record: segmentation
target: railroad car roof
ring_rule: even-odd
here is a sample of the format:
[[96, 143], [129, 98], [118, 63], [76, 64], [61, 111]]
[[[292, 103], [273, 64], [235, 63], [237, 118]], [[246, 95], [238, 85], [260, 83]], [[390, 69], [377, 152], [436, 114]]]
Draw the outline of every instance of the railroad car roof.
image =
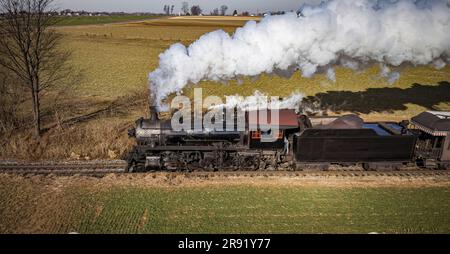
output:
[[424, 131], [433, 135], [446, 135], [446, 132], [450, 132], [450, 111], [428, 111], [419, 114], [419, 115], [412, 117], [412, 123], [418, 128]]
[[[282, 129], [298, 128], [298, 116], [295, 111], [296, 110], [290, 109], [280, 109], [279, 112], [279, 128]], [[266, 119], [260, 119], [260, 115], [264, 114], [264, 111], [259, 111], [259, 113], [255, 111], [249, 111], [248, 117], [248, 121], [249, 125], [255, 125], [259, 127], [268, 123], [269, 125], [273, 124], [271, 120], [271, 116], [272, 114], [271, 110], [267, 110], [266, 112], [267, 116], [267, 121], [264, 120]]]

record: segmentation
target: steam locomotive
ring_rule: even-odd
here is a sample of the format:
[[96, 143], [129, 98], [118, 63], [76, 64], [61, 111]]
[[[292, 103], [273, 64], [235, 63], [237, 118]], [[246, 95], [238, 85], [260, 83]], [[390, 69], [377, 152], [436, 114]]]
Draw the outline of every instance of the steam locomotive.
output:
[[[411, 121], [405, 120], [399, 123], [393, 122], [364, 122], [359, 116], [351, 114], [338, 117], [309, 117], [289, 109], [280, 109], [279, 114], [279, 122], [277, 134], [271, 133], [271, 130], [263, 127], [250, 111], [244, 112], [245, 128], [238, 130], [236, 120], [223, 124], [232, 127], [222, 131], [201, 129], [202, 131], [174, 131], [170, 120], [161, 119], [153, 109], [150, 119], [140, 119], [136, 121], [136, 127], [129, 130], [129, 136], [137, 141], [127, 158], [128, 172], [158, 171], [199, 170], [209, 171], [228, 170], [278, 170], [282, 169], [297, 170], [326, 170], [333, 164], [344, 166], [358, 165], [367, 170], [395, 170], [416, 165], [421, 167], [437, 169], [450, 169], [450, 112], [436, 111], [428, 111], [412, 117]], [[276, 137], [270, 142], [265, 142], [263, 137], [270, 135]]]

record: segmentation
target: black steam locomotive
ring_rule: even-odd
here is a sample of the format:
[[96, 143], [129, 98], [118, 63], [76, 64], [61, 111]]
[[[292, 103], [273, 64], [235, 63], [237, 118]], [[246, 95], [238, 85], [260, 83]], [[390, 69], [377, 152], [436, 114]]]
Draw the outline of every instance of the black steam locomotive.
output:
[[335, 164], [345, 166], [360, 165], [367, 170], [389, 169], [393, 170], [416, 164], [421, 167], [441, 169], [450, 169], [450, 112], [427, 111], [413, 117], [410, 122], [406, 120], [399, 123], [391, 122], [365, 122], [357, 115], [347, 115], [339, 117], [308, 117], [289, 109], [279, 110], [279, 126], [277, 134], [270, 134], [276, 138], [271, 142], [263, 142], [264, 137], [272, 130], [260, 126], [250, 112], [245, 112], [245, 129], [238, 130], [236, 120], [230, 125], [236, 128], [219, 131], [174, 131], [171, 127], [171, 120], [160, 120], [157, 114], [153, 109], [151, 119], [139, 119], [133, 129], [129, 130], [129, 136], [137, 140], [127, 159], [129, 172], [139, 172], [153, 170], [163, 170], [167, 171], [184, 170], [188, 171], [197, 170], [215, 171], [220, 170], [275, 170], [284, 169], [297, 170], [310, 169], [327, 170], [330, 165]]

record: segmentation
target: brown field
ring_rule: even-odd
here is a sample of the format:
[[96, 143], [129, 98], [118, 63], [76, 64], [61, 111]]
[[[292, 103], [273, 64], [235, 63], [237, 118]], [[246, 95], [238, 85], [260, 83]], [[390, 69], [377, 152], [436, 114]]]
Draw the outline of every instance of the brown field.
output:
[[214, 20], [225, 21], [229, 20], [236, 21], [246, 21], [253, 20], [258, 21], [262, 18], [261, 17], [241, 16], [178, 16], [174, 17], [170, 17], [169, 19], [172, 20]]
[[[64, 34], [64, 46], [74, 50], [72, 64], [83, 73], [81, 82], [61, 95], [48, 95], [44, 100], [44, 121], [47, 131], [41, 141], [35, 142], [28, 131], [14, 132], [1, 138], [0, 158], [30, 159], [34, 160], [78, 158], [82, 159], [101, 158], [116, 158], [128, 150], [132, 142], [126, 136], [126, 129], [133, 125], [134, 119], [147, 114], [146, 100], [148, 92], [147, 75], [158, 65], [158, 55], [174, 43], [178, 42], [188, 45], [205, 33], [218, 29], [222, 29], [230, 33], [253, 17], [223, 17], [174, 17], [115, 24], [57, 27], [58, 31]], [[255, 80], [244, 78], [240, 84], [236, 81], [231, 81], [226, 85], [209, 82], [203, 82], [197, 86], [204, 88], [203, 95], [250, 95], [256, 89], [271, 95], [285, 96], [296, 90], [310, 97], [308, 101], [317, 101], [328, 114], [343, 114], [349, 112], [357, 113], [367, 120], [403, 120], [427, 109], [450, 110], [450, 66], [438, 70], [428, 67], [406, 67], [402, 70], [400, 80], [391, 86], [377, 76], [378, 68], [373, 67], [360, 74], [341, 68], [336, 69], [337, 83], [330, 82], [322, 74], [310, 79], [302, 78], [299, 73], [288, 79], [268, 75], [264, 75]], [[185, 95], [192, 96], [192, 86], [184, 90]]]

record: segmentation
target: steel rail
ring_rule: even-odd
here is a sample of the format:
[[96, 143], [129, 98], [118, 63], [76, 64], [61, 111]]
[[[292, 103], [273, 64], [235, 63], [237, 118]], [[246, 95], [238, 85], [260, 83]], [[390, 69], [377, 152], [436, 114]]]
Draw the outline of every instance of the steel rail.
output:
[[[202, 178], [229, 177], [322, 177], [327, 178], [331, 177], [335, 178], [344, 177], [406, 177], [410, 178], [423, 177], [441, 177], [450, 178], [450, 170], [437, 170], [414, 168], [407, 168], [399, 170], [390, 170], [366, 171], [358, 167], [333, 167], [326, 171], [316, 170], [310, 170], [296, 171], [284, 169], [279, 170], [233, 171], [158, 171], [146, 172], [146, 174], [164, 174], [171, 176], [184, 175], [185, 177]], [[116, 161], [114, 162], [54, 162], [48, 163], [44, 162], [36, 163], [0, 163], [0, 173], [27, 174], [45, 174], [68, 175], [105, 175], [111, 173], [125, 173], [126, 165], [125, 161]]]

